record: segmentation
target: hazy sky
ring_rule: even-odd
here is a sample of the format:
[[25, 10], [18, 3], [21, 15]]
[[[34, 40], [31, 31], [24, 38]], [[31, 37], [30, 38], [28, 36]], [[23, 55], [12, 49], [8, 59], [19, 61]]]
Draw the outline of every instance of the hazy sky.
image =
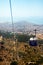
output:
[[[43, 0], [11, 0], [12, 5], [12, 9], [14, 21], [18, 21], [23, 20], [28, 21], [34, 23], [38, 23], [36, 24], [40, 23], [38, 24], [43, 24]], [[6, 21], [10, 21], [10, 9], [9, 0], [0, 0], [0, 23], [2, 20], [2, 22]]]

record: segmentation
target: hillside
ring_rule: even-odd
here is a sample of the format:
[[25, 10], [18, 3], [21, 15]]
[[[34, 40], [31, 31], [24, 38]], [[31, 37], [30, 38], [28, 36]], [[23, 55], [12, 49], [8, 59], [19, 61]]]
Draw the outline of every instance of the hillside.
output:
[[43, 40], [43, 34], [37, 34], [37, 36], [36, 34], [37, 38]]
[[[39, 46], [33, 47], [30, 46], [28, 42], [28, 44], [23, 42], [16, 42], [16, 43], [13, 41], [9, 39], [4, 39], [4, 48], [0, 49], [0, 65], [7, 65], [5, 64], [11, 65], [11, 63], [16, 61], [16, 64], [18, 65], [31, 65], [29, 64], [36, 65], [40, 65], [38, 64], [43, 65], [43, 55], [42, 57], [43, 53], [43, 49], [42, 51], [43, 46]], [[17, 64], [17, 63], [18, 63], [19, 64]]]

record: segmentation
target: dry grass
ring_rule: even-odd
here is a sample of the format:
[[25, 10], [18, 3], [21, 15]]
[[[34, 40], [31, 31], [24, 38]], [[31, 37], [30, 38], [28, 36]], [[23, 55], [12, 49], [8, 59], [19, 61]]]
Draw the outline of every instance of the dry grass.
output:
[[[8, 39], [4, 39], [4, 44], [5, 42], [4, 47], [6, 47], [2, 50], [1, 48], [0, 51], [1, 49], [0, 53], [2, 56], [0, 56], [1, 57], [4, 59], [2, 60], [4, 61], [0, 62], [0, 65], [6, 65], [5, 62], [8, 62], [8, 65], [11, 65], [9, 63], [16, 60], [17, 61], [19, 65], [26, 65], [27, 62], [31, 62], [31, 60], [38, 61], [36, 60], [40, 59], [41, 54], [43, 54], [42, 49], [41, 50], [42, 46], [38, 47], [40, 46], [34, 47], [29, 46], [29, 44], [22, 42], [16, 42], [15, 44], [13, 40]], [[16, 55], [17, 57], [16, 53], [18, 52], [18, 62], [17, 60], [16, 57], [17, 59]], [[17, 43], [17, 44], [18, 45], [16, 49], [16, 44]], [[19, 53], [20, 53], [21, 54], [19, 54]], [[19, 56], [20, 55], [20, 58]]]

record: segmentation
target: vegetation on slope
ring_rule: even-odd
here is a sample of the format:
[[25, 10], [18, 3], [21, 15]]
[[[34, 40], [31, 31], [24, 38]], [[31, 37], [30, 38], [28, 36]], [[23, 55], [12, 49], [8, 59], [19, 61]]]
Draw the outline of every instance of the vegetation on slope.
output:
[[[41, 64], [39, 65], [43, 64], [43, 57], [41, 57], [41, 54], [43, 54], [42, 49], [41, 50], [40, 46], [35, 46], [35, 47], [28, 45], [30, 44], [25, 42], [29, 40], [27, 39], [31, 38], [27, 36], [29, 35], [17, 35], [17, 39], [19, 40], [15, 43], [15, 41], [10, 39], [11, 38], [6, 37], [8, 38], [4, 37], [3, 41], [4, 43], [3, 47], [4, 45], [4, 49], [0, 49], [0, 58], [3, 58], [1, 60], [3, 59], [4, 61], [5, 63], [5, 61], [10, 63], [10, 65], [14, 65], [12, 64], [19, 65], [37, 65]], [[16, 48], [16, 44], [18, 45]], [[9, 32], [8, 35], [9, 37]], [[40, 41], [39, 43], [41, 43]], [[6, 32], [6, 34], [7, 34], [7, 33]], [[6, 36], [6, 35], [5, 34], [5, 36]], [[23, 39], [22, 40], [22, 38], [23, 38]], [[0, 63], [0, 65], [1, 65], [1, 64]], [[0, 61], [0, 62], [1, 62], [1, 61]]]

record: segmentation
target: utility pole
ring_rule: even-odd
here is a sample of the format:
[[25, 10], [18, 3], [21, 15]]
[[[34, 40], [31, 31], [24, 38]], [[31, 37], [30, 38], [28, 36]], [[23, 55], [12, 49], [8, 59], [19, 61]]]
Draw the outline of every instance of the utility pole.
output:
[[34, 32], [35, 30], [35, 36], [36, 38], [36, 34], [37, 30], [35, 28]]

